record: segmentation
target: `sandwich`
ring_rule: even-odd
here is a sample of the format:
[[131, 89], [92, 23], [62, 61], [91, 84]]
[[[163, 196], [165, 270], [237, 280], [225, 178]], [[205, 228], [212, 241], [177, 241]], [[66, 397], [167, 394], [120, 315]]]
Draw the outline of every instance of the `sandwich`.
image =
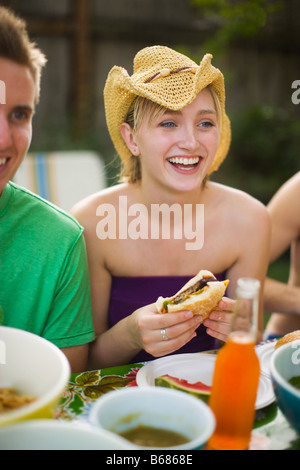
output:
[[229, 280], [220, 281], [209, 271], [205, 270], [201, 270], [198, 274], [187, 282], [176, 294], [171, 297], [164, 298], [160, 296], [156, 302], [156, 307], [159, 313], [163, 313], [176, 312], [182, 310], [190, 310], [196, 315], [201, 315], [204, 319], [208, 317], [211, 311], [215, 309], [217, 305], [224, 295], [228, 284]]

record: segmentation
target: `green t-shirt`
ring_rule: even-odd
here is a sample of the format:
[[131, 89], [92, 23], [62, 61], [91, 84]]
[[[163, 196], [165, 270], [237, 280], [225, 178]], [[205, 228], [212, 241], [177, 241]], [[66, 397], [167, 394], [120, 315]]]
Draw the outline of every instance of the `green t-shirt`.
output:
[[26, 330], [45, 338], [61, 348], [85, 344], [94, 340], [94, 334], [91, 311], [90, 288], [84, 239], [82, 227], [69, 215], [31, 192], [12, 183], [8, 183], [0, 198], [0, 304], [3, 318], [2, 325]]

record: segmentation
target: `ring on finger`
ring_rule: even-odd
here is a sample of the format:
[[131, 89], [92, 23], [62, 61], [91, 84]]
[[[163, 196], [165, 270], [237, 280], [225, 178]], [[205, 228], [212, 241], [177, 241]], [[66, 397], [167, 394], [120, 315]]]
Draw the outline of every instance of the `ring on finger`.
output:
[[161, 330], [161, 334], [164, 341], [167, 341], [169, 339], [166, 333], [166, 329], [162, 328]]

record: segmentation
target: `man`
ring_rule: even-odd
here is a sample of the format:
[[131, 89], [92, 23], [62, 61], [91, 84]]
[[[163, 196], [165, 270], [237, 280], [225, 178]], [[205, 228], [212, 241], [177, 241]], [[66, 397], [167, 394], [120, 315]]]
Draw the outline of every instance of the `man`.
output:
[[39, 97], [41, 72], [46, 60], [43, 54], [29, 39], [24, 22], [4, 7], [0, 7], [0, 81], [5, 84], [5, 97], [0, 104], [0, 306], [3, 326], [10, 326], [30, 331], [47, 339], [62, 349], [69, 361], [73, 372], [85, 370], [88, 356], [88, 343], [94, 340], [94, 333], [91, 314], [90, 293], [85, 247], [82, 228], [72, 217], [35, 195], [11, 182], [30, 146], [32, 134], [32, 119]]
[[279, 312], [272, 315], [267, 326], [266, 331], [269, 338], [281, 336], [290, 332], [300, 329], [300, 203], [300, 172], [298, 172], [281, 187], [269, 203], [268, 207], [272, 222], [271, 256], [270, 261], [272, 262], [280, 256], [291, 246], [291, 259], [290, 272], [288, 284], [281, 283], [272, 279], [267, 279], [265, 285], [265, 310]]

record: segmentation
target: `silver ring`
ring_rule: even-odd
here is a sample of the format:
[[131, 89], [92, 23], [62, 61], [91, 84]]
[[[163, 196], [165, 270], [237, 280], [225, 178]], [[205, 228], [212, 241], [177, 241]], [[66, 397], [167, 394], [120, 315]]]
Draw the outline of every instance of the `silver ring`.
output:
[[161, 329], [161, 334], [164, 341], [167, 341], [169, 339], [166, 333], [166, 331], [163, 327], [163, 329]]

